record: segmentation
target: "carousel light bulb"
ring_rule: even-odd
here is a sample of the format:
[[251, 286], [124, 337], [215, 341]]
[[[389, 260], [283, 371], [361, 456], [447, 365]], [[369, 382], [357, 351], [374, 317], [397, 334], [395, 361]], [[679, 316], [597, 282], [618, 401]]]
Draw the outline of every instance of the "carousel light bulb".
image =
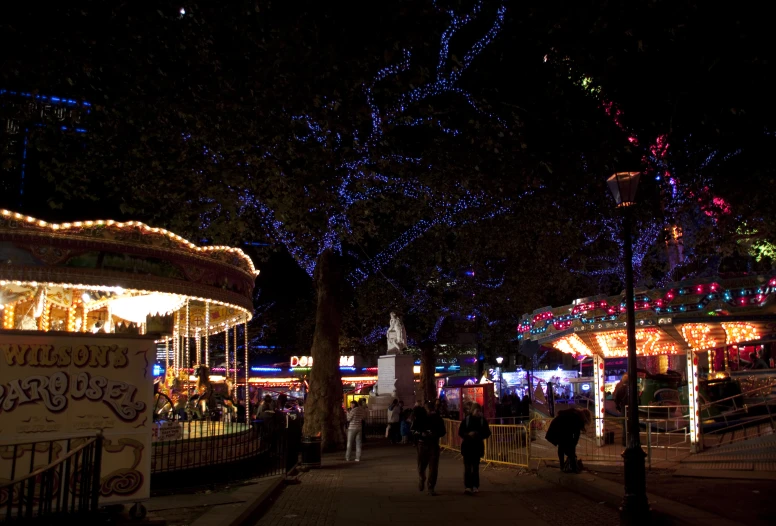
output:
[[81, 298], [85, 304], [91, 301], [91, 298], [89, 294], [85, 292], [84, 292], [81, 297]]

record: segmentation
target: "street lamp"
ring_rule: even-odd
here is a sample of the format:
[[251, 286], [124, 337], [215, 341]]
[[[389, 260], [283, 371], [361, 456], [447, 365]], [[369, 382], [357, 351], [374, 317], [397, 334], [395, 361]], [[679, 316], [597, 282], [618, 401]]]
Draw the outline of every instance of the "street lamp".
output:
[[499, 379], [498, 377], [499, 385], [499, 391], [498, 395], [499, 399], [499, 402], [501, 402], [502, 394], [502, 374], [500, 369], [503, 362], [504, 358], [500, 356], [496, 357], [496, 361], [499, 367]]
[[628, 375], [629, 398], [627, 420], [628, 438], [627, 447], [623, 453], [625, 477], [625, 493], [622, 505], [623, 522], [631, 524], [642, 523], [649, 512], [649, 506], [646, 493], [645, 454], [640, 443], [640, 428], [638, 420], [638, 403], [634, 289], [632, 259], [632, 211], [641, 172], [618, 172], [608, 178], [607, 183], [614, 198], [623, 215], [623, 246], [625, 277], [627, 323]]

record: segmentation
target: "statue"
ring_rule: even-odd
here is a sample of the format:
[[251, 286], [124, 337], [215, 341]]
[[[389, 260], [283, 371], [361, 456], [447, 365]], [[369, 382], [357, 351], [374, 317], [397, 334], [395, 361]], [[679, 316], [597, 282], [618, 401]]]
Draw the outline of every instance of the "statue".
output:
[[390, 312], [390, 324], [387, 333], [387, 339], [388, 347], [387, 354], [402, 354], [403, 350], [407, 348], [407, 343], [406, 331], [402, 322], [395, 312]]

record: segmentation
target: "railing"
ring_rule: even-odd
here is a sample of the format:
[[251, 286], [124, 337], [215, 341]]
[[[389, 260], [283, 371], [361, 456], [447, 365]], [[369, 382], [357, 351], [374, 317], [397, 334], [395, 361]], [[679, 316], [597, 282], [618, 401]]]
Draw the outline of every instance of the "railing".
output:
[[216, 483], [243, 478], [284, 474], [287, 468], [288, 430], [285, 414], [278, 414], [266, 419], [247, 424], [240, 423], [226, 424], [219, 422], [195, 421], [179, 423], [184, 427], [181, 438], [173, 440], [153, 442], [152, 467], [153, 485], [155, 489]]
[[[0, 484], [0, 509], [4, 511], [3, 523], [23, 522], [28, 523], [34, 520], [52, 525], [59, 516], [82, 516], [97, 511], [100, 492], [100, 478], [103, 442], [102, 435], [84, 438], [8, 445], [4, 447], [6, 451], [11, 451], [10, 482]], [[35, 468], [36, 451], [47, 445], [44, 451], [48, 453], [46, 466]], [[29, 468], [26, 474], [19, 476], [19, 472], [25, 469], [16, 461], [24, 456], [29, 449], [30, 455]], [[65, 442], [63, 457], [54, 458], [63, 448], [59, 442]], [[71, 444], [82, 439], [83, 443], [72, 449]]]
[[[623, 449], [624, 439], [624, 417], [606, 417], [594, 419], [580, 436], [576, 449], [577, 457], [585, 461], [619, 463], [623, 461], [621, 454]], [[535, 416], [530, 422], [529, 426], [531, 435], [529, 449], [530, 459], [538, 461], [553, 461], [558, 459], [557, 446], [553, 445], [546, 440], [545, 436], [553, 417]], [[603, 444], [599, 446], [596, 442], [595, 432], [597, 425], [601, 425], [603, 432]]]
[[[703, 433], [705, 447], [711, 447], [725, 445], [752, 437], [745, 430], [758, 426], [757, 434], [759, 434], [759, 426], [766, 424], [772, 431], [776, 431], [776, 416], [771, 406], [775, 401], [768, 396], [773, 388], [773, 382], [765, 386], [759, 386], [751, 390], [706, 404], [701, 405], [701, 414], [710, 419], [714, 419], [718, 426]], [[726, 441], [725, 437], [730, 437]]]
[[488, 418], [487, 420], [490, 425], [526, 425], [530, 421], [530, 417], [516, 416], [510, 416], [508, 417], [500, 417]]
[[692, 447], [690, 433], [690, 421], [689, 414], [691, 409], [689, 405], [676, 405], [672, 406], [660, 405], [651, 405], [645, 406], [639, 405], [639, 423], [643, 428], [640, 432], [640, 443], [646, 449], [647, 457], [647, 464], [651, 469], [653, 461], [663, 460], [668, 461], [678, 460], [689, 455]]
[[365, 437], [374, 438], [384, 438], [386, 433], [386, 428], [388, 425], [388, 419], [386, 411], [369, 411], [369, 414], [364, 421], [364, 433]]

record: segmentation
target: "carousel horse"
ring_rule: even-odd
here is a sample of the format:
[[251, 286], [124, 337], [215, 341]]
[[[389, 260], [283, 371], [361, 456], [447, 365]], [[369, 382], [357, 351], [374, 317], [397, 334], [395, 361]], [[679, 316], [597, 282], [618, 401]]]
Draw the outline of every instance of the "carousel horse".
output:
[[185, 394], [173, 394], [172, 400], [173, 402], [173, 411], [175, 415], [182, 419], [187, 413], [188, 399]]
[[154, 384], [154, 388], [155, 400], [153, 416], [154, 421], [163, 420], [168, 419], [173, 409], [173, 403], [169, 396], [164, 391], [164, 387], [161, 381], [157, 380]]

